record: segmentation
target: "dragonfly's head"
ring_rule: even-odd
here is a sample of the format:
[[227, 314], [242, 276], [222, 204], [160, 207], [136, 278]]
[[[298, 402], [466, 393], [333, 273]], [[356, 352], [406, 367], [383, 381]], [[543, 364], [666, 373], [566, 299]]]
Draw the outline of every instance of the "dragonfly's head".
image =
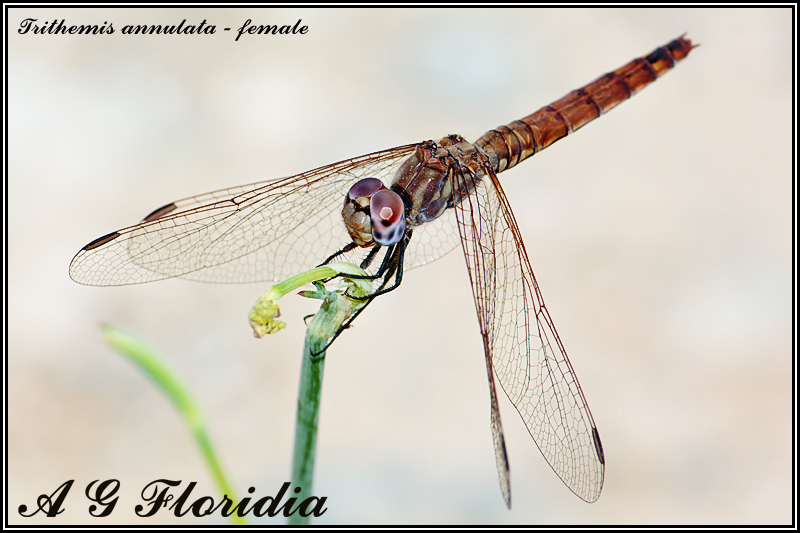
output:
[[385, 246], [393, 245], [402, 239], [405, 231], [405, 207], [402, 200], [398, 194], [386, 188], [382, 182], [375, 178], [365, 178], [355, 183], [350, 189], [345, 198], [342, 214], [347, 229], [354, 243], [361, 247], [371, 246], [376, 243]]

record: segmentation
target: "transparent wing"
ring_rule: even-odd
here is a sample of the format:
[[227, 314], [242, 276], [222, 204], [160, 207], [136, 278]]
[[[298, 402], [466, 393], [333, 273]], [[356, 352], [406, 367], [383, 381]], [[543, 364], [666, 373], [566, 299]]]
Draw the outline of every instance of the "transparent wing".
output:
[[[602, 489], [604, 474], [604, 458], [598, 432], [576, 376], [543, 301], [510, 206], [495, 174], [487, 164], [486, 175], [479, 181], [465, 169], [455, 176], [454, 197], [456, 218], [469, 273], [484, 345], [490, 386], [493, 434], [499, 475], [504, 497], [510, 508], [510, 492], [508, 464], [493, 380], [494, 374], [525, 423], [533, 439], [549, 464], [570, 490], [587, 502], [596, 502]], [[475, 191], [471, 194], [460, 194], [455, 191]]]
[[412, 238], [408, 244], [404, 253], [404, 270], [415, 268], [431, 262], [445, 255], [458, 247], [461, 242], [456, 224], [455, 215], [452, 209], [448, 209], [441, 216], [414, 229]]
[[[228, 283], [270, 281], [284, 278], [317, 265], [351, 241], [340, 217], [344, 196], [352, 184], [365, 177], [375, 177], [389, 184], [399, 163], [414, 150], [416, 145], [408, 145], [347, 160], [287, 178], [220, 190], [174, 202], [156, 210], [138, 224], [104, 236], [87, 245], [74, 257], [70, 266], [70, 276], [77, 282], [89, 285], [121, 285], [142, 283], [175, 277], [211, 282]], [[366, 250], [358, 250], [341, 259], [358, 262]]]

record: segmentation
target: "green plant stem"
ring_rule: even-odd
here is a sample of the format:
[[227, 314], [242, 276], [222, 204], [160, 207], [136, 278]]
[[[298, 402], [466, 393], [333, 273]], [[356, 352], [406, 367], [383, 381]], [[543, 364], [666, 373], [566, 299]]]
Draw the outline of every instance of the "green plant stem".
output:
[[[256, 337], [276, 333], [286, 326], [278, 319], [280, 312], [276, 302], [289, 292], [309, 283], [314, 283], [316, 291], [301, 291], [302, 296], [323, 300], [321, 307], [307, 327], [302, 357], [291, 481], [293, 489], [300, 488], [299, 492], [292, 492], [291, 496], [297, 498], [296, 510], [304, 500], [312, 495], [318, 422], [326, 348], [331, 339], [338, 333], [346, 320], [365, 304], [366, 300], [352, 300], [345, 296], [345, 292], [356, 297], [363, 297], [369, 294], [372, 287], [371, 280], [347, 278], [347, 274], [366, 277], [366, 272], [352, 264], [344, 263], [334, 263], [300, 273], [274, 285], [258, 299], [250, 314], [250, 323]], [[298, 510], [289, 517], [289, 525], [309, 525], [310, 517], [302, 516]], [[344, 287], [334, 290], [327, 290], [322, 281], [339, 276]], [[312, 509], [304, 509], [307, 513]]]
[[[292, 486], [302, 489], [296, 495], [299, 503], [312, 495], [318, 423], [325, 358], [325, 349], [330, 338], [334, 336], [353, 310], [354, 302], [335, 291], [326, 291], [322, 285], [318, 284], [315, 296], [307, 292], [305, 296], [324, 297], [321, 308], [308, 325], [305, 338], [302, 361], [298, 400], [292, 473]], [[289, 518], [289, 525], [301, 525], [310, 523], [310, 517], [302, 516], [298, 511]]]
[[[324, 352], [315, 357], [310, 354], [323, 347], [319, 342], [320, 338], [315, 338], [307, 332], [302, 361], [295, 432], [292, 472], [292, 487], [300, 487], [301, 491], [296, 494], [299, 503], [312, 495], [318, 423], [325, 358]], [[289, 525], [310, 524], [309, 517], [302, 517], [299, 512], [292, 515], [289, 519]]]
[[[238, 501], [213, 448], [203, 414], [186, 387], [181, 383], [174, 371], [170, 369], [163, 357], [153, 349], [135, 336], [104, 323], [101, 327], [106, 343], [127, 357], [141, 369], [172, 402], [189, 428], [221, 494], [226, 496], [237, 505]], [[246, 525], [245, 519], [234, 513], [229, 518], [234, 524]]]

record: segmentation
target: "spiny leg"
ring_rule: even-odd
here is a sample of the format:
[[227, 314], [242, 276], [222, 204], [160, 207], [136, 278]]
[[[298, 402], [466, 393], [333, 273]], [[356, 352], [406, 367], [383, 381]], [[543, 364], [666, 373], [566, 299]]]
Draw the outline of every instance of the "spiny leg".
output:
[[381, 247], [380, 245], [376, 244], [370, 251], [360, 265], [361, 270], [365, 270], [369, 267], [379, 251]]
[[[411, 237], [411, 231], [406, 233], [402, 242], [394, 245], [384, 260], [380, 270], [384, 271], [382, 275], [384, 280], [380, 287], [371, 294], [364, 297], [351, 296], [346, 293], [346, 296], [354, 300], [364, 301], [389, 292], [397, 288], [402, 281], [403, 271], [404, 254]], [[394, 274], [395, 279], [393, 285], [388, 288], [384, 288]]]
[[[383, 282], [377, 291], [362, 298], [351, 296], [345, 291], [345, 296], [353, 300], [362, 301], [366, 302], [351, 316], [347, 319], [334, 335], [319, 352], [310, 354], [312, 357], [316, 357], [325, 352], [345, 329], [349, 328], [351, 324], [364, 309], [373, 301], [375, 297], [396, 288], [397, 283], [389, 289], [383, 291], [383, 289], [397, 269], [401, 278], [402, 266], [398, 270], [396, 265], [387, 271]], [[387, 263], [385, 259], [381, 269]], [[402, 259], [403, 252], [401, 251], [399, 255]], [[406, 246], [402, 246], [403, 250]]]
[[[353, 242], [346, 245], [323, 261], [319, 266], [323, 266], [328, 264], [336, 258], [349, 252], [357, 248], [357, 245]], [[381, 245], [375, 244], [364, 259], [359, 266], [362, 270], [366, 270], [371, 265], [381, 248]], [[378, 273], [374, 279], [381, 276]]]
[[330, 256], [322, 262], [319, 266], [323, 266], [328, 264], [334, 259], [339, 256], [354, 250], [358, 246], [354, 242], [350, 242], [342, 248]]
[[[387, 269], [391, 268], [391, 262], [394, 252], [398, 245], [396, 244], [390, 246], [385, 254], [381, 264], [375, 274], [358, 275], [356, 274], [339, 274], [334, 277], [345, 277], [353, 279], [375, 280], [384, 277]], [[382, 246], [376, 245], [369, 253], [365, 261], [361, 263], [361, 267], [364, 271], [374, 259], [375, 256]], [[368, 258], [370, 263], [364, 264]]]
[[311, 353], [311, 357], [317, 357], [324, 353], [333, 343], [344, 330], [348, 328], [355, 318], [371, 303], [372, 299], [370, 298], [367, 302], [352, 315], [337, 331], [333, 336], [320, 351], [315, 353]]
[[[328, 265], [331, 261], [337, 257], [345, 254], [357, 248], [357, 245], [353, 242], [351, 242], [324, 260], [318, 267]], [[366, 270], [375, 258], [381, 247], [380, 245], [375, 244], [361, 263], [360, 266], [361, 270]], [[382, 276], [381, 271], [384, 267], [383, 264], [376, 275], [361, 276], [355, 275], [348, 276], [355, 279], [376, 279]], [[341, 274], [327, 279], [326, 282], [342, 275]], [[384, 264], [385, 262], [386, 258], [384, 258]]]
[[[379, 272], [383, 271], [383, 281], [376, 291], [364, 297], [359, 297], [351, 296], [345, 291], [345, 296], [353, 300], [365, 302], [338, 330], [322, 350], [316, 353], [311, 353], [312, 357], [316, 357], [327, 350], [343, 331], [348, 328], [361, 312], [373, 301], [375, 297], [393, 290], [399, 286], [402, 280], [403, 270], [403, 261], [406, 248], [411, 237], [410, 230], [404, 237], [402, 242], [392, 246], [385, 256], [381, 266]], [[389, 281], [394, 276], [394, 284], [386, 290], [385, 288]], [[364, 277], [339, 275], [350, 278], [364, 279]], [[376, 279], [380, 276], [377, 273], [376, 276], [368, 279]]]

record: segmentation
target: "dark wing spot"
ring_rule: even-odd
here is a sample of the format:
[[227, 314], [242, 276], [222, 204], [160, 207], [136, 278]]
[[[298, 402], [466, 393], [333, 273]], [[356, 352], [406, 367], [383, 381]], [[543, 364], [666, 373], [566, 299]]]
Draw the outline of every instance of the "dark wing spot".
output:
[[120, 236], [120, 233], [115, 231], [99, 238], [95, 240], [84, 246], [82, 250], [87, 251], [101, 246], [115, 239]]
[[592, 434], [598, 458], [601, 464], [604, 464], [604, 454], [603, 450], [598, 431], [597, 431], [596, 427], [592, 427]]
[[171, 212], [177, 208], [177, 207], [174, 203], [170, 203], [153, 211], [144, 218], [142, 222], [147, 222], [155, 220]]

